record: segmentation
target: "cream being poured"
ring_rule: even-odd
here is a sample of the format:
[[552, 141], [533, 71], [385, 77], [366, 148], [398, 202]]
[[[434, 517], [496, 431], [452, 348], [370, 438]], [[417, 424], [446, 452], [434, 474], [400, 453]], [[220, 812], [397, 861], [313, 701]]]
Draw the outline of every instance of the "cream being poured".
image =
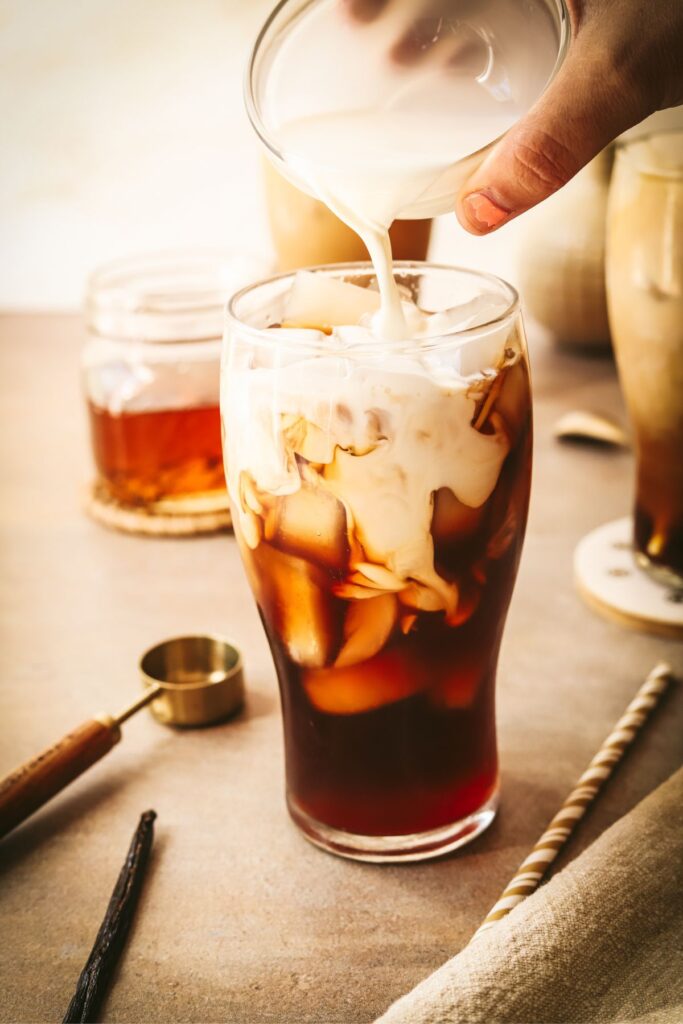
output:
[[[361, 237], [370, 253], [383, 303], [372, 324], [378, 336], [387, 340], [400, 340], [410, 336], [392, 271], [392, 257], [388, 229], [399, 214], [413, 203], [452, 164], [454, 151], [464, 156], [481, 133], [480, 127], [461, 118], [457, 126], [459, 138], [440, 115], [417, 115], [388, 110], [370, 110], [338, 113], [292, 121], [282, 127], [279, 138], [288, 162], [316, 196]], [[498, 126], [501, 132], [508, 125], [501, 122]], [[418, 137], [423, 149], [414, 146]]]

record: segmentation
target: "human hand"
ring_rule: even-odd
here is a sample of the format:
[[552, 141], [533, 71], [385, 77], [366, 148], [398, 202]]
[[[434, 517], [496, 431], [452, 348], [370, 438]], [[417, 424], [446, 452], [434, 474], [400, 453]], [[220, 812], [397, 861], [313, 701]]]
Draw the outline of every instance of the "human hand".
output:
[[[528, 113], [513, 126], [464, 185], [456, 200], [456, 213], [463, 226], [476, 235], [488, 234], [545, 199], [568, 181], [613, 139], [655, 111], [683, 103], [683, 0], [656, 0], [648, 4], [625, 0], [566, 0], [570, 16], [572, 35], [567, 57], [554, 80]], [[422, 0], [419, 16], [409, 33], [393, 44], [392, 52], [398, 60], [417, 59], [437, 39], [440, 17], [463, 0]], [[353, 16], [362, 21], [371, 21], [391, 5], [391, 0], [345, 0]]]

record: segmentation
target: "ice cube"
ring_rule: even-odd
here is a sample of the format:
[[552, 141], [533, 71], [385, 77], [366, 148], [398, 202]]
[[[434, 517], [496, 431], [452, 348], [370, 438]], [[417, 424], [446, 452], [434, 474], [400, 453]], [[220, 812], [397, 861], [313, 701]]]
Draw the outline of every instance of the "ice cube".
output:
[[493, 504], [491, 515], [491, 534], [485, 551], [488, 559], [497, 559], [503, 556], [523, 530], [527, 515], [530, 483], [530, 465], [518, 465], [514, 478], [503, 480], [494, 493]]
[[416, 609], [420, 611], [432, 612], [443, 611], [446, 607], [446, 602], [442, 594], [433, 589], [416, 582], [410, 582], [399, 594], [399, 598], [402, 604], [410, 608]]
[[377, 597], [377, 589], [373, 588], [368, 585], [363, 585], [344, 581], [333, 586], [333, 593], [338, 597], [344, 600], [352, 600], [356, 601], [373, 599]]
[[410, 632], [416, 622], [418, 617], [416, 613], [404, 613], [400, 619], [400, 627], [403, 634], [406, 635]]
[[508, 321], [504, 321], [500, 326], [487, 330], [480, 336], [472, 339], [458, 348], [459, 362], [459, 371], [463, 377], [470, 377], [499, 367], [505, 351], [510, 333], [510, 326]]
[[330, 463], [334, 456], [334, 443], [329, 433], [302, 417], [294, 414], [282, 414], [281, 419], [281, 430], [286, 449], [301, 456], [309, 462], [320, 464]]
[[378, 292], [323, 275], [306, 271], [298, 271], [295, 276], [293, 284], [285, 303], [283, 318], [284, 324], [302, 327], [315, 327], [319, 329], [328, 329], [334, 326], [355, 325], [359, 323], [363, 315], [373, 313], [379, 309], [380, 297]]
[[[461, 316], [464, 306], [438, 313], [429, 318], [426, 335], [430, 339], [451, 336], [457, 341], [457, 332], [466, 330], [474, 333], [462, 335], [462, 343], [446, 346], [442, 352], [434, 351], [431, 359], [426, 352], [422, 359], [433, 372], [435, 365], [447, 366], [461, 377], [469, 378], [500, 366], [508, 340], [514, 333], [509, 317], [495, 323], [505, 311], [505, 305], [498, 301], [489, 302], [486, 296], [481, 301], [475, 300], [465, 305], [474, 311], [468, 316]], [[482, 326], [490, 321], [490, 326]], [[476, 331], [481, 326], [481, 332]]]
[[456, 332], [468, 330], [488, 324], [496, 320], [504, 314], [509, 306], [509, 301], [501, 296], [491, 293], [474, 296], [468, 301], [448, 309], [436, 312], [428, 316], [425, 328], [426, 336], [430, 338], [439, 337]]
[[[367, 346], [369, 342], [372, 343], [373, 339], [371, 328], [364, 323], [351, 325], [335, 326], [334, 333], [335, 340], [341, 343], [344, 348], [350, 349]], [[372, 320], [371, 315], [364, 315], [362, 320]]]
[[518, 522], [515, 507], [514, 509], [512, 502], [508, 507], [504, 518], [496, 531], [488, 541], [486, 549], [486, 553], [487, 557], [494, 560], [502, 557], [507, 551], [514, 539], [517, 529]]
[[242, 508], [244, 512], [250, 511], [259, 516], [263, 514], [264, 510], [263, 503], [253, 480], [247, 472], [241, 471], [239, 479], [239, 491]]
[[345, 641], [335, 662], [336, 667], [345, 667], [369, 659], [380, 651], [391, 634], [396, 619], [397, 603], [395, 595], [386, 593], [378, 596], [371, 600], [352, 602], [347, 613], [344, 625]]
[[524, 360], [520, 359], [517, 362], [501, 371], [502, 377], [502, 387], [495, 401], [495, 410], [502, 415], [512, 437], [516, 437], [529, 415], [531, 404], [529, 376]]
[[323, 487], [303, 483], [299, 490], [291, 494], [277, 499], [268, 517], [267, 537], [279, 548], [327, 567], [343, 571], [348, 562], [349, 550], [345, 509], [341, 502]]
[[247, 546], [251, 549], [256, 548], [260, 542], [263, 534], [263, 520], [248, 508], [244, 509], [238, 509], [238, 517], [239, 529]]
[[246, 538], [239, 527], [235, 531], [235, 535], [242, 561], [253, 595], [259, 606], [262, 605], [263, 598], [262, 579], [254, 555], [254, 549], [258, 550], [258, 545], [253, 545], [253, 547], [247, 543]]
[[481, 586], [472, 576], [459, 583], [458, 590], [458, 601], [455, 610], [447, 614], [446, 621], [450, 626], [457, 627], [465, 624], [478, 608], [481, 596]]
[[441, 578], [436, 572], [432, 572], [427, 580], [426, 576], [419, 581], [413, 579], [398, 595], [400, 602], [409, 609], [429, 612], [446, 611], [449, 615], [455, 611], [458, 600], [458, 586], [453, 582], [449, 582]]
[[434, 494], [434, 505], [431, 529], [432, 535], [436, 543], [441, 543], [469, 538], [473, 536], [479, 528], [484, 512], [484, 505], [474, 509], [462, 503], [449, 488], [443, 487]]
[[361, 586], [369, 587], [378, 591], [397, 592], [404, 588], [406, 582], [384, 566], [366, 562], [357, 562], [354, 566], [354, 572], [350, 578], [352, 582], [356, 583]]
[[264, 542], [252, 554], [255, 572], [259, 579], [260, 604], [265, 618], [283, 642], [291, 659], [302, 667], [320, 668], [328, 662], [335, 643], [335, 633], [330, 595], [325, 591], [325, 577], [323, 571], [303, 559], [280, 551]]
[[384, 651], [356, 666], [326, 668], [321, 670], [310, 670], [304, 673], [303, 680], [305, 689], [311, 703], [320, 711], [331, 714], [348, 715], [371, 711], [414, 695], [424, 689], [428, 683], [429, 677], [424, 665], [411, 651], [395, 649], [390, 651]]
[[494, 405], [502, 388], [503, 379], [502, 374], [498, 373], [491, 378], [487, 377], [480, 381], [471, 389], [471, 393], [477, 403], [477, 410], [472, 423], [473, 428], [477, 431], [485, 434], [498, 433], [505, 437], [509, 445], [510, 435], [505, 422], [500, 414], [494, 410]]

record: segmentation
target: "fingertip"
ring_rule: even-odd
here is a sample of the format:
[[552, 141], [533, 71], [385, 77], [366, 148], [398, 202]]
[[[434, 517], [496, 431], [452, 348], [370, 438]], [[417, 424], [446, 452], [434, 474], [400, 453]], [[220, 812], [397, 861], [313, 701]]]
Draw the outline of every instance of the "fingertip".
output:
[[479, 235], [486, 235], [500, 227], [513, 216], [513, 211], [508, 208], [495, 196], [488, 190], [478, 189], [465, 194], [456, 207], [456, 215], [461, 225], [472, 234]]

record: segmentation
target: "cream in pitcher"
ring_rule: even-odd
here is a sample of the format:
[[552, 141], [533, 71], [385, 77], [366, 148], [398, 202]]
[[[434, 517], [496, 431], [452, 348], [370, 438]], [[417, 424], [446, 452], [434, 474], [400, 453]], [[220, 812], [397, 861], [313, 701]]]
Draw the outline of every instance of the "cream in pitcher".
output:
[[443, 17], [434, 20], [433, 37], [407, 60], [392, 56], [392, 40], [404, 39], [425, 6], [415, 0], [395, 0], [370, 26], [355, 23], [340, 0], [320, 0], [316, 3], [289, 3], [274, 12], [260, 39], [265, 44], [270, 30], [274, 40], [264, 57], [257, 46], [250, 70], [247, 94], [251, 117], [282, 172], [318, 198], [361, 236], [371, 255], [383, 302], [373, 327], [381, 337], [398, 339], [410, 335], [393, 281], [388, 228], [396, 217], [425, 217], [452, 210], [458, 187], [483, 151], [532, 106], [552, 75], [562, 50], [564, 30], [559, 7], [544, 0], [534, 0], [522, 10], [517, 0], [466, 0], [448, 5]]

